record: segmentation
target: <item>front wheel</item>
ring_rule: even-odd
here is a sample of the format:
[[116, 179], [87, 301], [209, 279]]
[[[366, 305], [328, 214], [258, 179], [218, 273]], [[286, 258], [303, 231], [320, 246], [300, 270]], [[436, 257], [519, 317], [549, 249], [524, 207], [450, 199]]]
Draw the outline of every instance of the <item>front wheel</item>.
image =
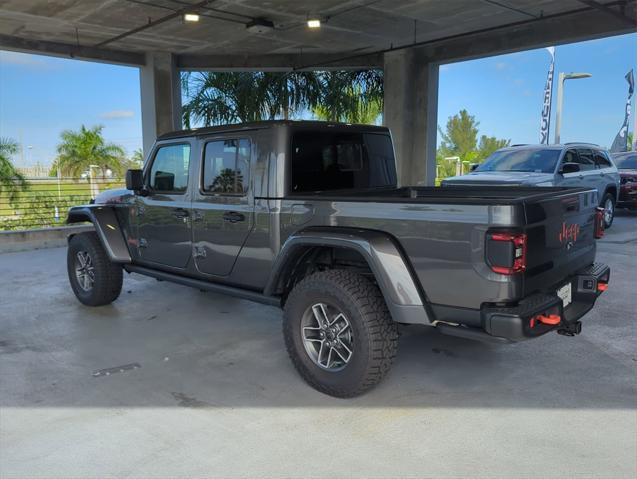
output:
[[78, 300], [82, 303], [89, 306], [98, 306], [111, 303], [118, 297], [122, 289], [123, 277], [123, 271], [121, 266], [111, 262], [96, 233], [92, 231], [75, 235], [70, 239], [67, 254], [67, 269], [70, 284]]
[[615, 213], [615, 197], [610, 193], [606, 193], [603, 198], [601, 206], [604, 208], [604, 225], [605, 229], [610, 228], [613, 222]]
[[310, 275], [295, 286], [285, 303], [283, 330], [287, 350], [297, 371], [308, 384], [319, 391], [337, 397], [352, 397], [362, 394], [380, 382], [390, 369], [397, 350], [398, 332], [378, 287], [365, 277], [345, 270], [330, 270]]

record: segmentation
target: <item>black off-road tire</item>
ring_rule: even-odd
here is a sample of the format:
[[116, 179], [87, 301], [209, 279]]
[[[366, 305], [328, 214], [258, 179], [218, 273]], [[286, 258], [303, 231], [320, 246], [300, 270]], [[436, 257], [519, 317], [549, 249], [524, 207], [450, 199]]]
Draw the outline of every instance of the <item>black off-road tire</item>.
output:
[[606, 209], [607, 202], [611, 201], [610, 202], [612, 208], [612, 212], [609, 222], [607, 219], [606, 210], [604, 213], [604, 228], [609, 229], [612, 225], [614, 219], [616, 208], [616, 199], [614, 195], [610, 193], [606, 193], [603, 198], [600, 206]]
[[[123, 270], [121, 265], [111, 262], [96, 233], [92, 231], [77, 234], [70, 239], [67, 254], [67, 270], [70, 283], [74, 293], [80, 302], [88, 306], [99, 306], [109, 304], [118, 298], [121, 292], [123, 280]], [[93, 269], [93, 285], [87, 290], [81, 284], [75, 271], [78, 264], [77, 256], [79, 252], [85, 253], [89, 256]]]
[[[295, 367], [304, 380], [316, 390], [335, 397], [345, 398], [357, 396], [369, 390], [381, 381], [389, 371], [397, 352], [398, 336], [397, 325], [392, 319], [379, 288], [364, 276], [345, 270], [329, 270], [310, 275], [296, 285], [289, 295], [284, 310], [283, 331], [287, 351]], [[331, 371], [320, 368], [311, 358], [304, 345], [302, 330], [302, 317], [315, 303], [328, 303], [342, 312], [347, 318], [353, 331], [352, 345], [354, 349], [350, 360], [340, 371]]]

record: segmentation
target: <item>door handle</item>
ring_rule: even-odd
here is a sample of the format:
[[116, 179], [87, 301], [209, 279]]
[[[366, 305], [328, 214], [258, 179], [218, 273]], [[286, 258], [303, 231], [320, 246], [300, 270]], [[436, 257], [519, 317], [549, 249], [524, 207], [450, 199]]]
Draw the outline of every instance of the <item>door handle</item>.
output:
[[237, 212], [231, 211], [229, 212], [225, 212], [223, 215], [223, 221], [233, 223], [240, 222], [245, 220], [245, 216], [242, 214]]
[[182, 208], [178, 208], [173, 210], [173, 215], [174, 217], [179, 219], [183, 219], [189, 216], [189, 214], [187, 210]]

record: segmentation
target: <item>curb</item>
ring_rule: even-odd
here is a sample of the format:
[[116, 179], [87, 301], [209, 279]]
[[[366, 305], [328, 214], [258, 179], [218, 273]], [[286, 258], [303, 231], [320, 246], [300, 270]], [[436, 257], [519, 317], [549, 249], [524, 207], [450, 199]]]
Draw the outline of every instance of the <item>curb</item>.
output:
[[12, 231], [0, 231], [0, 253], [7, 253], [66, 246], [68, 236], [72, 234], [93, 230], [93, 225], [75, 225], [26, 230]]

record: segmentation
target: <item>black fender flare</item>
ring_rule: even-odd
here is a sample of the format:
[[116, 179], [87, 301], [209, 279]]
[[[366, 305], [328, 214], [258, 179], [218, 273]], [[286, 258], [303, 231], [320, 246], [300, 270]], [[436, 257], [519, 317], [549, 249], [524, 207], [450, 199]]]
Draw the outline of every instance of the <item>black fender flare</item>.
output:
[[[124, 234], [118, 221], [113, 207], [97, 205], [84, 205], [70, 208], [67, 217], [66, 223], [70, 224], [88, 221], [92, 223], [99, 238], [111, 261], [115, 263], [131, 263], [131, 258], [130, 253], [125, 240]], [[69, 240], [73, 236], [69, 235]]]
[[298, 254], [309, 246], [324, 246], [351, 249], [359, 253], [367, 262], [378, 284], [394, 320], [401, 323], [420, 324], [431, 324], [431, 315], [427, 313], [426, 302], [420, 292], [407, 261], [399, 247], [390, 235], [381, 231], [335, 227], [313, 227], [295, 233], [286, 240], [277, 256], [268, 282], [264, 291], [265, 296], [277, 294], [280, 282], [294, 264]]

